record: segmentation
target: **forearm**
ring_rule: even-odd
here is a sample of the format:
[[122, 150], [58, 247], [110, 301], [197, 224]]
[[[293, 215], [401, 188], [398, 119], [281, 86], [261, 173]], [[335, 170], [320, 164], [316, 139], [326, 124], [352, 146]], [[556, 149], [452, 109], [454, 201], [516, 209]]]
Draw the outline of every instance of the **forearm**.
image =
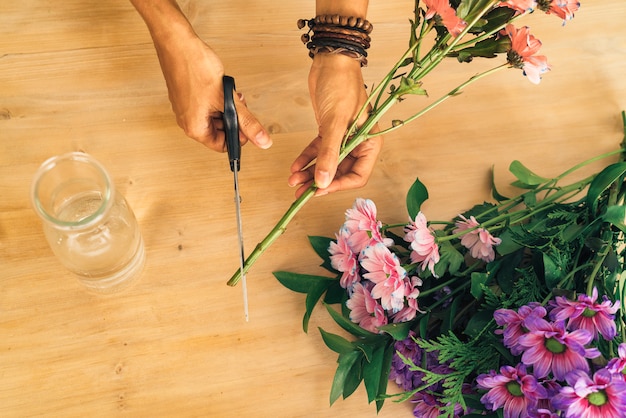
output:
[[363, 18], [366, 18], [368, 6], [368, 0], [316, 0], [316, 15], [335, 14], [343, 16], [351, 16]]
[[133, 5], [145, 22], [155, 43], [161, 45], [165, 44], [173, 38], [179, 38], [182, 36], [195, 36], [194, 30], [175, 0], [130, 0], [131, 4]]

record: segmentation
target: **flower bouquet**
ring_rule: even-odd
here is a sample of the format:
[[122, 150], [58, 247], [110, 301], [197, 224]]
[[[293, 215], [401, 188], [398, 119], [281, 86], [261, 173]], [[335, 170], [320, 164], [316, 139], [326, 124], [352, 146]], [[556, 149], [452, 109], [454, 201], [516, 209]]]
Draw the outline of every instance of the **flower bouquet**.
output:
[[[338, 354], [337, 369], [331, 388], [330, 401], [351, 395], [363, 381], [369, 401], [381, 408], [386, 398], [413, 402], [415, 417], [491, 416], [496, 417], [626, 417], [626, 339], [625, 318], [626, 209], [624, 205], [626, 165], [626, 116], [623, 112], [625, 140], [620, 150], [588, 160], [552, 179], [540, 176], [516, 160], [509, 166], [521, 193], [513, 197], [501, 196], [492, 180], [493, 203], [479, 203], [449, 221], [429, 221], [422, 207], [428, 196], [426, 187], [417, 179], [405, 198], [410, 221], [398, 224], [382, 224], [373, 201], [359, 198], [345, 213], [345, 222], [333, 238], [312, 236], [309, 240], [330, 276], [309, 275], [290, 272], [274, 272], [276, 278], [289, 289], [307, 294], [303, 327], [307, 331], [310, 314], [321, 299], [334, 321], [350, 335], [352, 339], [320, 329], [325, 344]], [[565, 185], [568, 176], [588, 163], [619, 154], [619, 161], [586, 178]], [[387, 396], [387, 381], [395, 381], [404, 392]]]

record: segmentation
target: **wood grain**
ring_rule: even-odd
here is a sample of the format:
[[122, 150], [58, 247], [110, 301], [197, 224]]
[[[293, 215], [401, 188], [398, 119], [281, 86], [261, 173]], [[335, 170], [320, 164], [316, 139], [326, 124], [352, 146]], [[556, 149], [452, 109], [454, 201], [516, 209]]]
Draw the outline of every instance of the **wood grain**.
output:
[[[367, 187], [312, 200], [249, 274], [250, 323], [243, 320], [241, 290], [224, 284], [238, 266], [231, 177], [225, 158], [186, 138], [176, 125], [151, 40], [140, 18], [126, 0], [104, 2], [28, 0], [0, 3], [0, 417], [48, 416], [219, 417], [242, 416], [281, 417], [375, 417], [375, 407], [367, 404], [364, 388], [329, 408], [328, 399], [337, 356], [325, 347], [315, 327], [338, 331], [321, 309], [313, 315], [309, 335], [301, 330], [304, 298], [283, 288], [270, 274], [278, 269], [317, 273], [319, 262], [307, 243], [307, 235], [331, 235], [342, 224], [344, 211], [358, 195], [374, 199], [384, 222], [405, 221], [404, 194], [417, 175], [428, 186], [430, 198], [423, 208], [431, 218], [447, 218], [489, 197], [489, 176], [492, 165], [504, 192], [512, 178], [506, 167], [516, 158], [541, 175], [553, 176], [589, 156], [616, 149], [622, 138], [620, 111], [626, 108], [626, 3], [619, 0], [585, 1], [575, 19], [563, 26], [556, 17], [535, 13], [526, 22], [541, 41], [553, 70], [535, 87], [516, 70], [505, 71], [469, 89], [409, 126], [389, 135], [375, 171]], [[180, 2], [200, 35], [218, 51], [249, 105], [272, 134], [275, 146], [265, 152], [245, 146], [241, 182], [244, 233], [248, 250], [265, 235], [291, 203], [294, 190], [286, 186], [289, 167], [296, 155], [316, 134], [306, 83], [309, 61], [295, 23], [298, 18], [312, 16], [313, 1], [190, 1]], [[107, 297], [89, 294], [56, 260], [45, 243], [40, 223], [29, 206], [28, 191], [34, 170], [49, 156], [75, 150], [90, 152], [105, 165], [137, 214], [147, 247], [147, 267], [139, 282], [123, 293]], [[369, 18], [375, 25], [369, 65], [364, 72], [367, 85], [374, 85], [406, 48], [412, 1], [371, 2]], [[425, 82], [430, 97], [404, 101], [385, 120], [405, 117], [424, 100], [431, 100], [491, 63], [460, 64], [449, 61]], [[410, 405], [387, 403], [379, 417], [410, 415]]]

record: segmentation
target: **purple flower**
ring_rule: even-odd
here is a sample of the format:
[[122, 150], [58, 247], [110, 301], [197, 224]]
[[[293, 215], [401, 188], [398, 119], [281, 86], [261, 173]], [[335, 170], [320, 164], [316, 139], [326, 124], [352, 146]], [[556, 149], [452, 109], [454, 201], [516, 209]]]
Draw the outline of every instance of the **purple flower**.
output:
[[592, 334], [594, 339], [597, 338], [598, 332], [608, 341], [612, 340], [616, 335], [616, 325], [614, 321], [615, 314], [619, 308], [619, 300], [612, 304], [605, 294], [602, 303], [596, 303], [598, 296], [597, 289], [594, 287], [591, 297], [585, 294], [578, 295], [577, 301], [571, 301], [563, 297], [556, 297], [556, 306], [551, 312], [551, 317], [556, 320], [568, 320], [567, 328], [573, 330], [580, 329], [584, 329], [588, 331]]
[[623, 379], [626, 379], [626, 343], [621, 343], [618, 348], [618, 357], [610, 360], [607, 365], [606, 369], [613, 374], [618, 376]]
[[539, 384], [534, 376], [526, 372], [526, 365], [519, 363], [517, 367], [505, 366], [501, 367], [499, 375], [493, 371], [488, 374], [479, 375], [476, 379], [479, 388], [489, 390], [486, 394], [481, 397], [481, 402], [489, 409], [493, 411], [503, 407], [504, 418], [510, 418], [527, 417], [529, 408], [534, 408], [540, 398], [547, 398], [547, 390]]
[[579, 370], [570, 373], [566, 378], [568, 386], [562, 388], [559, 394], [553, 400], [553, 404], [556, 408], [565, 411], [565, 418], [595, 418], [624, 417], [626, 413], [626, 382], [614, 376], [607, 369], [600, 369], [591, 378], [585, 373]]
[[496, 334], [503, 334], [503, 342], [505, 346], [509, 348], [512, 354], [517, 355], [522, 354], [523, 347], [519, 345], [518, 341], [520, 337], [526, 334], [528, 328], [524, 323], [531, 317], [544, 318], [547, 313], [546, 309], [538, 303], [534, 302], [520, 307], [517, 312], [513, 310], [505, 309], [499, 309], [494, 312], [494, 319], [499, 326], [505, 326], [504, 330], [495, 330]]
[[396, 351], [393, 357], [389, 379], [394, 380], [399, 387], [406, 391], [412, 390], [422, 385], [423, 372], [409, 370], [409, 365], [402, 360], [398, 354], [399, 353], [407, 359], [413, 362], [413, 364], [420, 365], [422, 360], [423, 351], [414, 340], [415, 332], [410, 331], [409, 336], [404, 340], [395, 342], [394, 347]]
[[597, 349], [586, 349], [585, 345], [592, 341], [592, 336], [588, 331], [580, 329], [569, 333], [565, 330], [565, 325], [563, 321], [552, 323], [540, 318], [532, 316], [525, 322], [529, 332], [519, 338], [518, 342], [524, 349], [522, 356], [522, 362], [527, 365], [532, 365], [534, 373], [537, 378], [546, 377], [551, 371], [557, 380], [563, 380], [568, 373], [575, 370], [589, 371], [588, 358], [594, 358], [600, 355]]

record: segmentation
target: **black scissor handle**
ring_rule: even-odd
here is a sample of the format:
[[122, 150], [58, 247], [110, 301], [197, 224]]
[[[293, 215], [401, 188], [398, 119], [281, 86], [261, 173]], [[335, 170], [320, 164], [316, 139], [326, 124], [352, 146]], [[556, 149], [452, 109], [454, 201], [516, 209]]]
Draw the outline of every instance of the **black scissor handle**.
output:
[[[235, 81], [233, 77], [225, 75], [223, 76], [224, 98], [224, 108], [223, 119], [226, 145], [231, 171], [235, 171], [235, 165], [238, 172], [240, 167], [241, 151], [241, 145], [239, 139], [239, 129], [237, 112], [234, 101]], [[233, 163], [237, 161], [236, 165]]]

